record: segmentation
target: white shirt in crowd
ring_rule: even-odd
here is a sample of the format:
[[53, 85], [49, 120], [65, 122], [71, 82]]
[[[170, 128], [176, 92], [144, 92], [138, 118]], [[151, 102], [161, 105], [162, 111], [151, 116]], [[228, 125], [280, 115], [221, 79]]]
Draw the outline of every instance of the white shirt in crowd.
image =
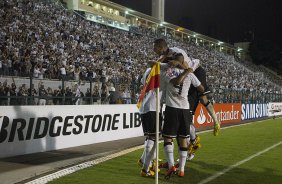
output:
[[33, 77], [35, 78], [39, 78], [39, 74], [41, 73], [39, 69], [40, 68], [34, 68]]
[[39, 79], [43, 79], [44, 78], [44, 74], [46, 69], [42, 68], [42, 69], [38, 71], [41, 73], [38, 73], [38, 77]]
[[66, 75], [66, 71], [65, 67], [61, 67], [60, 69], [61, 75]]

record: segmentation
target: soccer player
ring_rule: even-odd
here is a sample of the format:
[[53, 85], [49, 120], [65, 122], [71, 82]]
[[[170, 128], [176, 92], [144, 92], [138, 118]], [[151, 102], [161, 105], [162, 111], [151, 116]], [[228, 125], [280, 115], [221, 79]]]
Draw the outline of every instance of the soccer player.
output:
[[170, 178], [172, 173], [176, 172], [176, 168], [174, 164], [174, 153], [173, 138], [177, 138], [179, 149], [179, 171], [178, 175], [183, 178], [184, 174], [184, 167], [186, 162], [187, 156], [187, 149], [188, 145], [186, 140], [189, 135], [189, 131], [192, 120], [192, 116], [189, 109], [189, 104], [187, 95], [191, 84], [195, 87], [200, 91], [204, 91], [204, 89], [200, 82], [187, 66], [186, 70], [181, 70], [177, 68], [172, 68], [170, 67], [165, 70], [165, 75], [160, 79], [167, 82], [165, 86], [165, 102], [166, 106], [164, 120], [164, 124], [162, 134], [164, 138], [164, 148], [169, 170], [166, 174], [166, 179]]
[[[156, 164], [152, 163], [153, 159], [155, 156], [155, 150], [156, 146], [155, 142], [156, 124], [156, 94], [154, 90], [149, 90], [151, 91], [147, 92], [142, 102], [139, 110], [141, 115], [141, 120], [144, 134], [146, 138], [144, 145], [144, 149], [143, 153], [141, 157], [138, 161], [138, 165], [142, 167], [142, 169], [140, 175], [146, 177], [155, 175], [154, 174], [155, 169], [155, 165]], [[151, 71], [151, 68], [148, 68], [145, 72], [140, 82], [144, 85], [147, 78]], [[161, 129], [161, 114], [160, 117], [160, 126], [159, 126]], [[160, 91], [159, 95], [161, 99], [161, 96], [162, 92]]]
[[[199, 101], [204, 105], [209, 113], [213, 119], [214, 123], [214, 135], [217, 136], [219, 132], [220, 128], [220, 123], [217, 118], [212, 104], [210, 102], [207, 97], [208, 94], [211, 93], [208, 88], [206, 80], [206, 73], [204, 69], [200, 65], [199, 60], [191, 60], [185, 51], [179, 48], [175, 47], [169, 48], [165, 40], [163, 39], [157, 39], [154, 43], [154, 50], [160, 57], [161, 55], [160, 61], [164, 63], [168, 63], [172, 66], [176, 67], [183, 68], [183, 69], [188, 67], [193, 69], [193, 71], [196, 76], [201, 82], [205, 89], [205, 92], [200, 92], [194, 87], [192, 85], [188, 95], [191, 113], [194, 115], [196, 109]], [[189, 157], [192, 158], [194, 153], [200, 146], [200, 138], [196, 134], [194, 125], [192, 124], [190, 128], [190, 139], [187, 140], [190, 142], [189, 147]]]

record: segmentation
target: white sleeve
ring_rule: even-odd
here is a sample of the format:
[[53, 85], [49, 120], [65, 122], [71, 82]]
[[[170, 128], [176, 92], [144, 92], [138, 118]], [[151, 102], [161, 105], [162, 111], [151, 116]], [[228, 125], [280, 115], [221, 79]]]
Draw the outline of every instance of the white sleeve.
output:
[[141, 79], [141, 84], [144, 85], [146, 81], [146, 71], [143, 75], [143, 77]]
[[198, 68], [200, 64], [200, 60], [198, 59], [193, 59], [192, 62], [192, 66], [191, 67], [193, 70], [194, 71]]
[[148, 76], [151, 71], [151, 68], [147, 68], [147, 69], [143, 75], [143, 77], [141, 79], [141, 83], [144, 85], [146, 82], [146, 80]]
[[197, 87], [201, 85], [201, 83], [196, 76], [192, 73], [188, 74], [191, 76], [191, 82], [195, 88], [196, 87]]

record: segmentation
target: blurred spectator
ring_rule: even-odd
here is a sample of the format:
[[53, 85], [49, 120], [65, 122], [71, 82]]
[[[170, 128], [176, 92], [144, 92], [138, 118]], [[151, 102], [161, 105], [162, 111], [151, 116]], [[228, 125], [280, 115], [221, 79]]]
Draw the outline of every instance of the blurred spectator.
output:
[[109, 94], [109, 104], [122, 104], [121, 96], [120, 92], [113, 87], [110, 87]]
[[85, 94], [85, 100], [86, 104], [91, 104], [91, 95], [92, 97], [90, 90], [90, 88], [87, 88], [87, 90]]
[[53, 100], [52, 96], [53, 98], [53, 92], [52, 88], [48, 87], [47, 90], [47, 100], [46, 104], [49, 105], [54, 105]]
[[72, 99], [72, 92], [71, 88], [67, 86], [65, 92], [65, 103], [63, 104], [68, 105], [72, 105], [73, 104]]
[[48, 94], [48, 93], [45, 88], [43, 84], [43, 83], [40, 82], [39, 85], [39, 104], [37, 105], [46, 105], [46, 98]]
[[10, 105], [19, 105], [18, 100], [16, 97], [17, 97], [17, 88], [14, 82], [13, 84], [12, 82], [10, 92], [10, 98], [11, 96], [10, 101]]
[[30, 100], [30, 105], [34, 105], [38, 104], [38, 99], [34, 97], [36, 96], [34, 95], [37, 95], [37, 92], [35, 88], [34, 89], [34, 84], [32, 84], [32, 88], [30, 89], [29, 87], [28, 92], [28, 96], [30, 97], [29, 102]]
[[4, 106], [8, 105], [8, 97], [7, 97], [10, 91], [10, 88], [8, 84], [7, 85], [7, 81], [6, 79], [0, 87], [0, 96], [2, 96], [1, 99], [1, 105], [6, 105]]
[[106, 100], [108, 96], [109, 92], [108, 91], [108, 87], [106, 83], [102, 83], [101, 92], [101, 103], [106, 103]]
[[95, 84], [93, 91], [93, 102], [97, 103], [100, 98], [101, 98], [98, 86], [96, 85]]
[[21, 84], [23, 85], [19, 88], [18, 95], [16, 96], [22, 97], [18, 99], [20, 105], [27, 105], [27, 98], [23, 98], [28, 96], [28, 91], [25, 84]]
[[82, 103], [82, 99], [84, 96], [85, 95], [81, 92], [80, 87], [80, 81], [79, 83], [74, 85], [74, 97], [73, 104], [76, 105], [81, 105]]

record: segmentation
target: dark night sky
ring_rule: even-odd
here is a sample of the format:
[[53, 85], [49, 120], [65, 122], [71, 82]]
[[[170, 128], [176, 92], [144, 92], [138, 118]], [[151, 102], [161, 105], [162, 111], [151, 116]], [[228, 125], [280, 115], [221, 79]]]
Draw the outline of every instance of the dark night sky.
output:
[[[238, 0], [234, 1], [228, 0], [165, 0], [165, 21], [177, 25], [184, 27], [196, 32], [230, 43], [243, 41], [247, 38], [251, 38], [251, 34], [247, 33], [253, 30], [255, 40], [268, 40], [273, 41], [275, 40], [282, 44], [282, 8], [280, 0]], [[151, 0], [111, 0], [114, 2], [149, 15], [151, 15]]]

